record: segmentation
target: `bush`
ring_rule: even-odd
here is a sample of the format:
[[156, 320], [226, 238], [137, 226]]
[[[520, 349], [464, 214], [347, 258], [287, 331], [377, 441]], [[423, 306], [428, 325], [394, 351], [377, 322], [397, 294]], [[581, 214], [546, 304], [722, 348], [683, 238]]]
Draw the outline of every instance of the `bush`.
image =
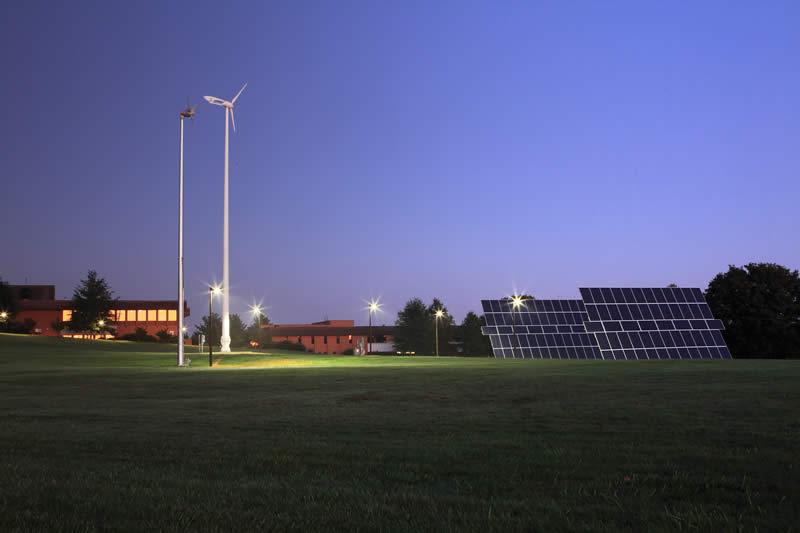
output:
[[138, 342], [157, 342], [157, 339], [155, 337], [151, 336], [142, 328], [136, 328], [134, 333], [124, 335], [120, 337], [123, 340]]
[[354, 349], [352, 348], [348, 348], [350, 349], [345, 350], [340, 354], [344, 355], [354, 355]]
[[164, 328], [156, 333], [156, 337], [158, 338], [158, 342], [167, 343], [177, 343], [178, 337], [174, 335], [169, 334]]
[[278, 342], [272, 342], [262, 345], [262, 349], [270, 349], [279, 350], [296, 351], [305, 352], [306, 348], [300, 343], [293, 342], [286, 340]]

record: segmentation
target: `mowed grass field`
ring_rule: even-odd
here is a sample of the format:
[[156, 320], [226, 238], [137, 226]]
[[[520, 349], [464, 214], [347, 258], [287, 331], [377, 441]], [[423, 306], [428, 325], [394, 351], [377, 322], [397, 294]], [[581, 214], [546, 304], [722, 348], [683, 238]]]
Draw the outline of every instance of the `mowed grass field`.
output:
[[651, 362], [521, 361], [466, 358], [329, 357], [292, 354], [241, 354], [223, 358], [218, 366], [208, 369], [206, 357], [191, 353], [193, 368], [175, 369], [172, 348], [117, 342], [76, 341], [0, 335], [0, 531], [178, 530], [183, 531], [310, 530], [413, 531], [613, 531], [706, 530], [798, 531], [800, 522], [800, 361], [655, 361]]

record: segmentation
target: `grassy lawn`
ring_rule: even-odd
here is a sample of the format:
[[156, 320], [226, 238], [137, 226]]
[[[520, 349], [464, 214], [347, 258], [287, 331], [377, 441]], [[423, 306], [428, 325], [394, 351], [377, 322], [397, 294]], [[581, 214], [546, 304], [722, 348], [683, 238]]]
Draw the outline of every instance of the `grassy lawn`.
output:
[[242, 354], [223, 357], [218, 366], [208, 369], [206, 357], [192, 352], [193, 368], [176, 369], [171, 349], [139, 344], [0, 336], [0, 530], [370, 530], [591, 531], [724, 530], [797, 531], [800, 516], [800, 361], [519, 361], [486, 359], [310, 356], [294, 354]]

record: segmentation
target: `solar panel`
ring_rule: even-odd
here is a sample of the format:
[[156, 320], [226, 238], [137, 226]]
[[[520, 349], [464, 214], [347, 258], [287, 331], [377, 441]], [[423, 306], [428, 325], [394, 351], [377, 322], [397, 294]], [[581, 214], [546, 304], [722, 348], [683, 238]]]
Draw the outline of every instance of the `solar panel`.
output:
[[512, 358], [557, 359], [596, 359], [602, 357], [594, 335], [586, 333], [584, 323], [587, 319], [582, 300], [527, 300], [518, 309], [514, 309], [509, 300], [483, 300], [482, 304], [487, 324], [482, 328], [483, 334], [489, 336], [495, 357]]
[[586, 331], [594, 336], [604, 359], [718, 359], [731, 357], [721, 332], [724, 328], [722, 322], [715, 319], [700, 289], [694, 288], [580, 288], [586, 312], [587, 319], [584, 324]]

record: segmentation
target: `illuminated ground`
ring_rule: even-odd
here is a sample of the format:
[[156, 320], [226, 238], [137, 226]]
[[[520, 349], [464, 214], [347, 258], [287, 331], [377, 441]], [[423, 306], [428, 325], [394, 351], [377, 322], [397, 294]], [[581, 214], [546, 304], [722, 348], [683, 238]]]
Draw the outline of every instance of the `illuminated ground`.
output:
[[209, 370], [205, 357], [195, 354], [192, 369], [174, 369], [172, 354], [159, 347], [138, 344], [37, 339], [0, 334], [0, 530], [335, 530], [631, 530], [788, 530], [800, 523], [800, 464], [800, 361], [605, 362], [587, 361], [497, 361], [488, 359], [313, 357], [292, 354], [228, 356]]

